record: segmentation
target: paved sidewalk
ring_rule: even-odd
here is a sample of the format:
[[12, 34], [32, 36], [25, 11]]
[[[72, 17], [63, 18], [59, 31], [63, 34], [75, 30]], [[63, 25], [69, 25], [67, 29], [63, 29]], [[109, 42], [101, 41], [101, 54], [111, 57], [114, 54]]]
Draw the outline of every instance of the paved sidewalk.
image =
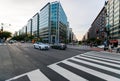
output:
[[104, 51], [104, 49], [96, 47], [91, 47], [90, 50], [97, 51]]
[[113, 49], [112, 52], [109, 52], [109, 50], [104, 51], [104, 50], [105, 49], [96, 47], [92, 47], [85, 45], [67, 45], [68, 48], [76, 49], [80, 49], [87, 50], [96, 51], [100, 52], [100, 51], [108, 53], [111, 53], [116, 54], [114, 53], [119, 54], [120, 54], [120, 53], [116, 53], [116, 48]]
[[90, 48], [90, 46], [84, 45], [67, 45], [68, 48], [76, 49], [80, 49], [89, 50]]

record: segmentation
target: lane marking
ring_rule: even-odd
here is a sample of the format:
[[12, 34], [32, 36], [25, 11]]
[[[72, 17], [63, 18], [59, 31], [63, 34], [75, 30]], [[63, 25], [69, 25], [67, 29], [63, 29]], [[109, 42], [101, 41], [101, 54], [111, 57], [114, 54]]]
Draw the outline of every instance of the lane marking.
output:
[[38, 69], [36, 70], [34, 70], [30, 72], [25, 73], [15, 77], [11, 78], [7, 80], [4, 81], [10, 81], [15, 80], [19, 78], [23, 78], [22, 77], [27, 75], [30, 80], [31, 81], [51, 81]]

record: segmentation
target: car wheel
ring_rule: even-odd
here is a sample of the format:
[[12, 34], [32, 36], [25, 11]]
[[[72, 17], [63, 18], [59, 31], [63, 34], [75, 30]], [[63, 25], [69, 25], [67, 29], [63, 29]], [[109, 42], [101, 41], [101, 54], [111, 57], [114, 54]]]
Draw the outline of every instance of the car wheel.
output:
[[41, 47], [38, 48], [41, 50]]
[[36, 50], [35, 44], [34, 47]]

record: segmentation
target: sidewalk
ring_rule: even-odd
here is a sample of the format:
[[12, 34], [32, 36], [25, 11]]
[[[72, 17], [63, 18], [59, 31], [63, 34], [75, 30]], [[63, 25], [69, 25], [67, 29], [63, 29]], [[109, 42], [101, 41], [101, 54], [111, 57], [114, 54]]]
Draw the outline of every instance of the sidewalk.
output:
[[104, 51], [104, 49], [96, 47], [91, 47], [90, 50], [97, 51]]
[[67, 45], [67, 48], [77, 49], [81, 49], [88, 50], [90, 49], [90, 46], [84, 45]]
[[[96, 51], [100, 52], [100, 51], [108, 53], [112, 53], [110, 52], [107, 50], [105, 52], [103, 48], [93, 47], [92, 47], [85, 45], [67, 45], [68, 48], [76, 49], [87, 50]], [[116, 50], [115, 47], [112, 51], [113, 54], [114, 53], [119, 54], [115, 52], [117, 51]]]

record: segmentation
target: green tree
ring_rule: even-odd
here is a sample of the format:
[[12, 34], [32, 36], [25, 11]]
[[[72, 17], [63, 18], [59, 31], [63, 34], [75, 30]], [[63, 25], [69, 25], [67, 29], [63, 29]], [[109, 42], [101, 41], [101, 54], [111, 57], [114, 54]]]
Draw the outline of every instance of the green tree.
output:
[[7, 39], [7, 38], [11, 37], [12, 33], [7, 31], [3, 31], [3, 33], [2, 31], [0, 36], [3, 40], [3, 37], [6, 41]]

